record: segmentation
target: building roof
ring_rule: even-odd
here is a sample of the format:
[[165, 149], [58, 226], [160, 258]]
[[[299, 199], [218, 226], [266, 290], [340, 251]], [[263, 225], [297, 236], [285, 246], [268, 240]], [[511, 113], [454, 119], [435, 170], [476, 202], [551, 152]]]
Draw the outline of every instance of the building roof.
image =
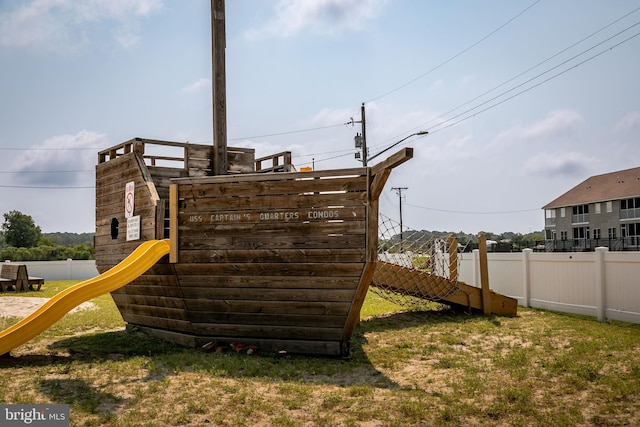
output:
[[547, 209], [570, 206], [621, 199], [640, 196], [640, 167], [618, 171], [600, 175], [592, 176], [563, 194], [542, 208]]

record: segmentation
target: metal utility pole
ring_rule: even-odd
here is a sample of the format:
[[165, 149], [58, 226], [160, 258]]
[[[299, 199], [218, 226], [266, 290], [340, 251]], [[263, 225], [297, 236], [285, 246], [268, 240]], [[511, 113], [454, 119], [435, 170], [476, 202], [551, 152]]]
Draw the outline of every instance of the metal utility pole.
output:
[[228, 172], [227, 149], [226, 95], [225, 48], [226, 50], [225, 13], [225, 0], [211, 0], [212, 47], [212, 89], [213, 111], [213, 142], [214, 146], [213, 165], [213, 175], [224, 175]]
[[391, 189], [396, 191], [399, 197], [399, 201], [400, 223], [400, 252], [402, 252], [403, 238], [403, 222], [402, 201], [402, 191], [408, 189], [408, 187], [394, 187]]
[[356, 159], [360, 158], [362, 162], [365, 167], [367, 166], [367, 160], [368, 152], [366, 144], [366, 128], [365, 109], [365, 105], [366, 104], [362, 103], [361, 108], [361, 121], [354, 121], [352, 118], [349, 124], [361, 123], [362, 134], [357, 134], [355, 138], [355, 147], [361, 149], [362, 153], [356, 153]]

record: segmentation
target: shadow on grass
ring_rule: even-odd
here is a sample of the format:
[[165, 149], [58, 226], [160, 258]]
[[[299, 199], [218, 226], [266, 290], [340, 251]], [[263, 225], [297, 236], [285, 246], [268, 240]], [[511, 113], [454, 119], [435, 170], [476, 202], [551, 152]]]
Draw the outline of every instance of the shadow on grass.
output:
[[[52, 372], [65, 372], [85, 367], [102, 370], [112, 376], [112, 381], [129, 386], [133, 383], [152, 383], [187, 372], [230, 379], [253, 379], [278, 383], [287, 382], [310, 384], [333, 385], [344, 387], [366, 387], [399, 390], [400, 386], [373, 365], [364, 349], [367, 333], [383, 331], [401, 331], [406, 328], [422, 325], [449, 323], [460, 323], [483, 316], [452, 310], [431, 310], [402, 312], [363, 320], [358, 326], [351, 340], [351, 358], [345, 359], [307, 355], [290, 355], [283, 357], [270, 353], [260, 353], [256, 355], [238, 354], [230, 350], [220, 353], [206, 353], [198, 349], [182, 347], [134, 330], [122, 330], [82, 335], [57, 341], [48, 347], [54, 354], [0, 359], [0, 372], [7, 367], [23, 367], [52, 366]], [[74, 376], [63, 375], [53, 378], [40, 379], [40, 390], [57, 402], [72, 404], [89, 413], [100, 412], [99, 405], [118, 407], [127, 403], [116, 396], [101, 391], [99, 387]], [[499, 323], [499, 317], [488, 316], [486, 320]], [[135, 371], [134, 377], [125, 373]]]
[[83, 380], [67, 378], [59, 379], [43, 379], [40, 383], [40, 391], [50, 396], [56, 402], [67, 404], [72, 404], [87, 413], [95, 413], [101, 410], [99, 408], [116, 407], [124, 404], [127, 401], [111, 393], [106, 393], [88, 384]]
[[486, 315], [476, 311], [471, 313], [465, 309], [452, 307], [442, 305], [434, 309], [418, 309], [391, 313], [387, 315], [377, 316], [363, 320], [360, 324], [360, 329], [366, 332], [375, 332], [401, 330], [408, 327], [430, 325], [428, 324], [436, 325], [445, 323], [450, 324], [461, 324], [470, 321], [474, 321], [480, 318], [484, 319], [496, 326], [501, 326], [501, 318], [503, 317], [494, 314]]

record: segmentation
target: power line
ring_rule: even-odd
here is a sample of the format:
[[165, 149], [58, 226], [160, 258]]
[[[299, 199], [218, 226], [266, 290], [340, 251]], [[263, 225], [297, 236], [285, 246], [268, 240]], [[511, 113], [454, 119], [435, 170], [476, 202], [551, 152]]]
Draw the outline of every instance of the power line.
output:
[[[604, 51], [549, 78], [512, 96], [446, 126], [442, 125], [476, 109], [536, 79], [596, 47], [638, 24], [637, 23], [602, 42], [597, 44], [568, 60], [512, 88], [489, 100], [482, 103], [430, 128], [430, 133], [438, 132], [468, 119], [497, 106], [546, 82], [596, 57], [602, 55]], [[366, 102], [371, 102], [395, 92], [426, 76], [437, 69], [442, 67], [468, 51], [493, 35], [535, 6], [541, 0], [536, 0], [531, 4], [506, 22], [479, 40], [437, 66], [397, 88], [371, 99]], [[625, 15], [554, 55], [490, 90], [430, 121], [430, 123], [464, 106], [527, 73], [596, 34], [616, 23], [640, 9], [636, 8]], [[267, 134], [237, 138], [232, 138], [229, 140], [257, 139], [262, 138], [315, 131], [343, 126], [345, 122], [326, 126]], [[43, 148], [20, 148], [10, 147], [4, 148], [0, 147], [4, 151], [24, 151], [28, 150], [41, 151], [97, 150], [102, 147]], [[352, 150], [342, 150], [347, 153], [321, 159], [315, 159], [316, 163], [343, 157], [350, 155]], [[328, 152], [295, 156], [301, 158], [324, 154], [339, 153], [343, 151]], [[607, 49], [610, 50], [638, 35], [637, 34]], [[50, 173], [43, 171], [27, 171], [23, 173]], [[90, 171], [77, 171], [81, 173]], [[55, 173], [59, 171], [50, 171]]]
[[314, 153], [296, 156], [297, 157], [309, 157], [321, 155], [325, 155], [339, 153], [343, 153], [347, 151], [351, 152], [354, 150], [350, 149], [346, 150], [347, 149], [343, 150], [336, 150], [324, 152]]
[[[582, 65], [623, 44], [640, 35], [640, 32], [639, 32], [616, 44], [607, 48], [600, 52], [551, 76], [546, 79], [520, 91], [509, 97], [495, 103], [481, 110], [460, 119], [448, 125], [435, 129], [434, 128], [439, 126], [479, 107], [489, 102], [498, 98], [522, 85], [517, 86], [509, 90], [462, 113], [446, 121], [436, 125], [432, 128], [428, 128], [431, 134], [436, 133], [445, 129], [451, 127], [478, 115], [496, 107], [508, 101], [548, 82], [553, 79], [562, 75]], [[534, 79], [531, 79], [525, 83], [529, 82]]]
[[[443, 124], [472, 111], [492, 101], [497, 99], [510, 92], [542, 76], [590, 51], [636, 26], [640, 25], [640, 21], [628, 27], [612, 36], [553, 67], [512, 88], [445, 121], [437, 124], [429, 129], [429, 133], [433, 134], [460, 123], [498, 106], [543, 84], [564, 74], [569, 71], [578, 67], [631, 40], [640, 35], [640, 32], [633, 35], [599, 52], [594, 55], [555, 74], [546, 79], [520, 91], [509, 97], [465, 117], [446, 126], [440, 127]], [[344, 123], [339, 125], [333, 125], [310, 129], [286, 132], [277, 134], [266, 135], [250, 138], [255, 138], [304, 132], [335, 127], [344, 125]], [[95, 188], [93, 187], [26, 187], [0, 186], [0, 188]], [[322, 159], [315, 160], [317, 163], [343, 157], [350, 155], [351, 149], [349, 153]], [[23, 150], [25, 149], [7, 148], [0, 148], [0, 150]], [[43, 150], [70, 150], [68, 149], [40, 149]], [[308, 157], [312, 155], [297, 156], [300, 157]], [[96, 149], [94, 148], [82, 148], [85, 149]]]
[[[229, 138], [230, 141], [237, 141], [251, 139], [257, 139], [269, 137], [287, 135], [292, 134], [309, 132], [327, 129], [344, 126], [345, 122], [344, 123], [336, 124], [318, 127], [288, 131], [280, 132], [276, 133], [242, 137], [233, 138]], [[30, 148], [8, 147], [0, 147], [0, 151], [60, 151], [83, 150], [100, 150], [104, 147], [77, 147], [63, 148], [59, 147], [45, 148]]]
[[[544, 80], [486, 108], [467, 116], [444, 127], [442, 125], [477, 109], [529, 83], [586, 53], [609, 41], [639, 24], [639, 22], [628, 27], [603, 41], [596, 44], [567, 60], [557, 65], [514, 87], [505, 91], [494, 97], [460, 113], [455, 116], [428, 128], [430, 133], [438, 132], [468, 119], [495, 107], [551, 80], [591, 60], [637, 36], [637, 34], [587, 59]], [[626, 17], [638, 11], [640, 7], [631, 11], [548, 58], [488, 91], [460, 105], [427, 123], [428, 124], [453, 112], [514, 80], [576, 46], [581, 43], [617, 23]], [[536, 5], [541, 0], [537, 0], [496, 29], [481, 39], [432, 69], [404, 84], [390, 91], [371, 99], [366, 102], [371, 102], [395, 92], [407, 86], [440, 68], [479, 44], [500, 30]], [[351, 150], [346, 154], [320, 159], [314, 159], [317, 163], [351, 155]], [[314, 155], [310, 154], [296, 157], [309, 157]], [[426, 124], [414, 128], [423, 128]], [[333, 125], [328, 127], [336, 127], [341, 125]], [[287, 134], [288, 132], [273, 135]], [[315, 129], [323, 129], [327, 127], [323, 127]]]
[[[352, 156], [352, 154], [353, 150], [347, 150], [349, 151], [348, 153], [334, 156], [325, 158], [323, 159], [315, 159], [314, 162], [317, 163], [324, 162], [329, 160], [333, 160], [339, 158], [345, 157], [348, 156]], [[304, 165], [306, 165], [310, 164], [310, 162], [305, 162]], [[296, 156], [299, 157], [307, 157], [305, 156]]]
[[522, 76], [566, 52], [590, 38], [598, 34], [627, 17], [640, 10], [640, 6], [624, 15], [586, 36], [574, 43], [542, 61], [515, 76], [488, 90], [462, 104], [419, 126], [414, 127], [413, 129], [423, 128], [429, 124], [440, 119], [457, 110], [475, 101]]
[[540, 208], [534, 209], [530, 209], [507, 211], [460, 211], [441, 209], [422, 206], [405, 203], [405, 205], [425, 210], [447, 213], [461, 214], [470, 215], [486, 215], [509, 214], [524, 213], [529, 212], [540, 211]]
[[396, 92], [406, 87], [419, 80], [440, 68], [467, 52], [502, 29], [540, 2], [540, 0], [536, 0], [526, 8], [514, 16], [506, 22], [479, 40], [443, 62], [417, 77], [403, 84], [398, 87], [369, 100], [366, 103], [372, 102]]
[[10, 185], [0, 185], [0, 188], [19, 189], [58, 189], [62, 190], [71, 189], [95, 189], [95, 186], [22, 186], [14, 185], [16, 186]]
[[[531, 4], [494, 30], [482, 38], [435, 67], [415, 78], [390, 91], [371, 99], [366, 102], [371, 102], [398, 91], [442, 67], [473, 48], [496, 33], [535, 6], [541, 0], [536, 0]], [[464, 106], [502, 86], [555, 57], [567, 50], [619, 21], [625, 17], [635, 12], [640, 8], [636, 8], [622, 17], [560, 52], [490, 90], [434, 119], [427, 123], [430, 123]], [[235, 141], [239, 140], [254, 139], [308, 132], [333, 128], [345, 125], [345, 123], [336, 124], [318, 127], [251, 136], [232, 138], [228, 139]], [[80, 148], [31, 148], [27, 149], [19, 148], [0, 148], [0, 150], [8, 150], [21, 151], [28, 150], [55, 151], [99, 149], [101, 147], [84, 147]], [[540, 76], [540, 74], [532, 79], [507, 91], [456, 116], [434, 126], [437, 127], [487, 103], [523, 85]], [[321, 162], [347, 156], [353, 150], [348, 150], [349, 153], [341, 155], [315, 160], [317, 162]], [[296, 157], [309, 157], [326, 153], [318, 153], [316, 154], [307, 154]], [[454, 125], [471, 117], [468, 117], [452, 124]], [[559, 65], [545, 72], [551, 71]], [[439, 129], [431, 132], [436, 132], [443, 129]], [[511, 97], [506, 100], [514, 98]]]
[[92, 173], [96, 171], [92, 170], [69, 170], [47, 171], [34, 171], [28, 170], [30, 171], [0, 171], [0, 174], [29, 174], [50, 173], [86, 173], [90, 172]]
[[234, 141], [250, 139], [257, 139], [269, 137], [286, 135], [300, 133], [308, 132], [326, 129], [337, 127], [346, 125], [342, 123], [340, 124], [336, 124], [319, 127], [289, 131], [267, 134], [260, 135], [235, 138], [229, 138], [230, 141]]
[[104, 147], [77, 147], [63, 148], [59, 147], [47, 148], [33, 148], [27, 147], [29, 148], [7, 147], [0, 147], [0, 151], [62, 151], [85, 150], [100, 150]]
[[631, 25], [608, 38], [584, 50], [578, 54], [531, 78], [524, 82], [454, 116], [437, 124], [430, 127], [425, 127], [430, 123], [444, 117], [448, 114], [461, 108], [466, 105], [499, 88], [567, 51], [579, 44], [619, 22], [623, 19], [640, 10], [640, 7], [634, 9], [608, 24], [541, 62], [510, 79], [491, 89], [435, 118], [424, 124], [415, 127], [410, 130], [421, 129], [426, 129], [431, 133], [435, 133], [458, 124], [495, 107], [551, 80], [601, 55], [606, 52], [615, 48], [637, 36], [636, 34], [602, 51], [597, 54], [554, 75], [547, 79], [540, 82], [486, 108], [471, 114], [446, 126], [444, 124], [473, 111], [531, 82], [607, 42], [617, 37], [623, 33], [640, 24], [640, 22]]
[[[636, 26], [640, 25], [640, 21], [630, 26], [610, 37], [598, 43], [545, 71], [481, 103], [429, 128], [431, 134], [442, 129], [432, 130], [440, 126], [491, 102], [525, 85], [566, 64], [609, 41]], [[557, 77], [595, 58], [636, 37], [638, 33], [628, 38], [568, 68], [524, 90], [517, 93], [513, 96], [509, 97], [502, 101], [493, 105], [489, 108], [479, 111], [483, 112], [532, 89]], [[469, 115], [465, 120], [471, 117]], [[451, 126], [445, 126], [444, 129]], [[453, 124], [460, 123], [458, 121]]]
[[[538, 78], [597, 47], [636, 26], [640, 25], [639, 21], [605, 40], [587, 49], [567, 60], [510, 89], [455, 116], [428, 128], [429, 133], [433, 134], [454, 126], [460, 123], [496, 107], [552, 80], [608, 52], [640, 35], [640, 32], [633, 35], [563, 70], [547, 78], [508, 97], [488, 106], [481, 110], [471, 113], [471, 112], [484, 105], [503, 96], [508, 93]], [[466, 114], [470, 114], [445, 126], [442, 125]], [[403, 143], [401, 146], [407, 144]]]
[[[540, 2], [540, 0], [536, 0], [526, 8], [511, 18], [506, 22], [479, 40], [430, 70], [392, 90], [366, 101], [365, 104], [372, 102], [398, 91], [421, 79], [436, 70], [442, 67], [473, 48], [499, 31]], [[353, 151], [350, 149], [348, 154], [322, 159], [315, 160], [319, 162], [330, 160], [341, 157], [345, 157]], [[312, 155], [303, 155], [297, 157], [308, 157]], [[329, 127], [335, 127], [336, 125]], [[273, 135], [279, 135], [278, 133]]]

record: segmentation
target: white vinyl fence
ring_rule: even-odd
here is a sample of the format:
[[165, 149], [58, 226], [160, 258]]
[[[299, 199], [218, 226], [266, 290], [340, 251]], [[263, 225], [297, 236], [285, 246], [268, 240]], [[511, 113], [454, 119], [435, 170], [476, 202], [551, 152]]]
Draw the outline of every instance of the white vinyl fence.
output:
[[[518, 299], [519, 305], [597, 317], [601, 321], [609, 319], [631, 322], [640, 324], [640, 252], [610, 252], [605, 248], [598, 248], [593, 252], [535, 253], [528, 249], [520, 253], [488, 253], [488, 267], [490, 288], [499, 293]], [[472, 253], [460, 254], [459, 279], [471, 285], [480, 287], [479, 262], [479, 250]]]
[[95, 264], [95, 260], [67, 260], [65, 261], [16, 261], [15, 264], [23, 264], [27, 266], [27, 271], [30, 276], [41, 277], [46, 281], [61, 280], [85, 280], [97, 276], [98, 272]]
[[[595, 252], [535, 253], [528, 249], [520, 253], [488, 253], [489, 286], [497, 292], [517, 299], [519, 305], [597, 317], [601, 321], [609, 319], [640, 323], [640, 252], [610, 252], [605, 248], [597, 248]], [[98, 275], [94, 260], [69, 260], [65, 261], [38, 261], [16, 262], [27, 265], [29, 275], [42, 277], [46, 280], [84, 280]], [[469, 253], [460, 254], [459, 279], [470, 285], [480, 286], [479, 261], [479, 250]]]

